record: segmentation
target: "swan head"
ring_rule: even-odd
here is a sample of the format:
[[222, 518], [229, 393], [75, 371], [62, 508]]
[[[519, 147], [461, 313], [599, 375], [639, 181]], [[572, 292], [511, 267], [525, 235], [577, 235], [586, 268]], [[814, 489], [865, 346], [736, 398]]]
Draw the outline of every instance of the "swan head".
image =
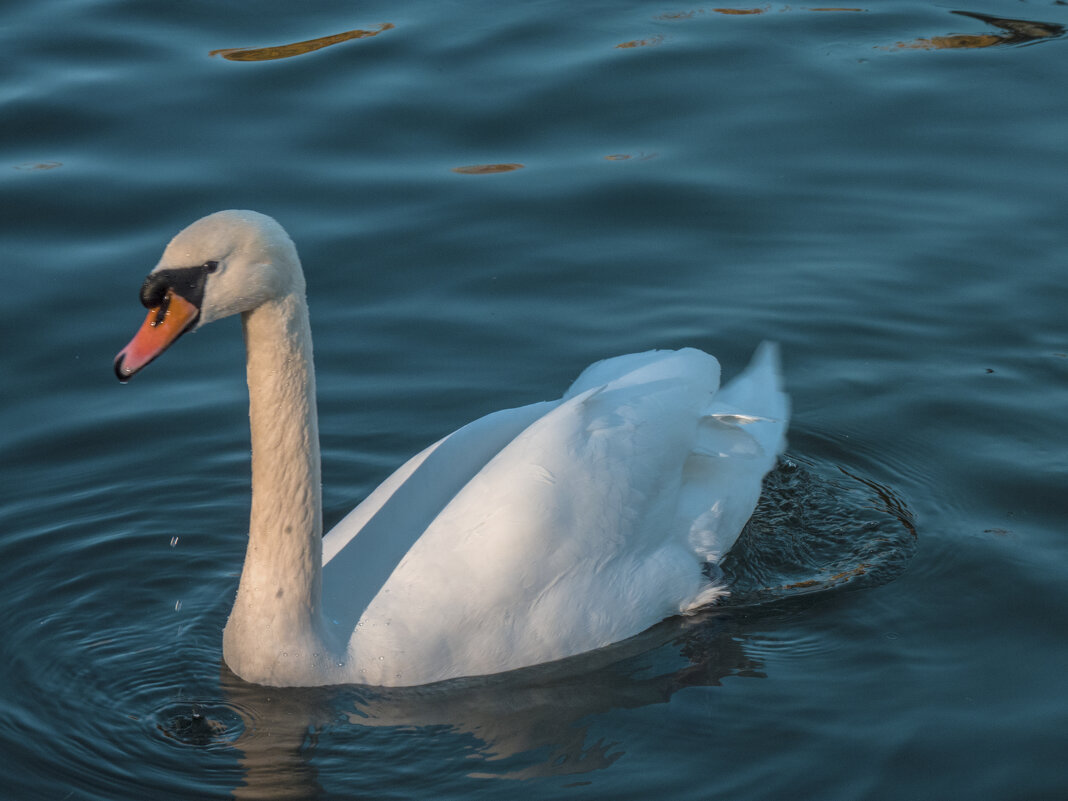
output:
[[142, 285], [140, 299], [149, 312], [143, 324], [129, 344], [116, 356], [114, 367], [117, 377], [124, 382], [154, 359], [183, 334], [215, 320], [252, 310], [264, 304], [304, 290], [304, 280], [295, 246], [281, 225], [267, 215], [245, 210], [229, 210], [214, 213], [195, 222], [176, 235]]

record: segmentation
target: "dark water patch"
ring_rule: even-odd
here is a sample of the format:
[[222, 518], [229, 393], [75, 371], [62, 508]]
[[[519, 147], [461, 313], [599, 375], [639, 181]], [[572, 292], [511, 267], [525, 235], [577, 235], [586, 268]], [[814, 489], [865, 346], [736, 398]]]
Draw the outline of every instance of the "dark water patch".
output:
[[784, 459], [766, 479], [764, 491], [756, 511], [721, 566], [732, 592], [724, 606], [750, 606], [782, 601], [805, 595], [876, 586], [891, 581], [903, 571], [917, 548], [917, 532], [913, 513], [893, 489], [863, 475], [857, 468], [821, 463], [798, 455]]
[[207, 703], [188, 702], [168, 704], [165, 708], [156, 711], [145, 720], [156, 733], [168, 740], [184, 745], [200, 747], [227, 747], [240, 737], [244, 729], [242, 717], [238, 711], [228, 706], [211, 701]]

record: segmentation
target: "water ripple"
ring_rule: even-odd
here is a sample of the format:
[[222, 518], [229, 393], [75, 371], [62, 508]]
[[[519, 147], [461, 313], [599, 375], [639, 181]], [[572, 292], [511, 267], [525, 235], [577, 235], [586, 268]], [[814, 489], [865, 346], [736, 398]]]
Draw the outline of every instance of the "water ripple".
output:
[[727, 606], [752, 606], [788, 600], [797, 596], [874, 586], [890, 581], [902, 572], [916, 549], [917, 533], [913, 513], [895, 490], [861, 474], [856, 468], [825, 464], [796, 455], [783, 461], [766, 479], [764, 493], [754, 515], [722, 565], [732, 590]]
[[245, 731], [245, 720], [251, 713], [232, 704], [221, 703], [216, 698], [199, 701], [167, 702], [151, 712], [143, 721], [153, 734], [159, 734], [166, 742], [187, 746], [228, 749]]

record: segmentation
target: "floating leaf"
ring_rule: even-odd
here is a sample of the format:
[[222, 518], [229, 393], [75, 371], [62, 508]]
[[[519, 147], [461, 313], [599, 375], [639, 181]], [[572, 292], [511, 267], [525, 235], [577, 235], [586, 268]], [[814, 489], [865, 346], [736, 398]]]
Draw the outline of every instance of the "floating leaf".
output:
[[770, 10], [770, 6], [765, 6], [760, 8], [739, 9], [735, 8], [717, 8], [713, 9], [714, 13], [729, 15], [752, 15], [763, 14]]
[[15, 166], [14, 169], [22, 171], [42, 171], [54, 169], [62, 166], [62, 163], [57, 161], [53, 161], [49, 162], [41, 162], [37, 163], [33, 162], [29, 162], [21, 164]]
[[636, 155], [620, 153], [605, 156], [605, 160], [616, 161], [620, 161], [629, 160], [633, 158], [642, 161], [648, 160], [657, 157], [658, 153], [640, 153]]
[[664, 35], [658, 35], [647, 39], [633, 40], [615, 45], [616, 49], [641, 47], [650, 46], [655, 46], [662, 43], [664, 39]]
[[372, 37], [395, 27], [393, 23], [382, 23], [376, 29], [366, 30], [359, 29], [289, 44], [259, 48], [241, 48], [219, 49], [210, 52], [211, 57], [218, 55], [229, 61], [267, 61], [293, 57], [346, 41]]
[[492, 174], [512, 171], [522, 169], [525, 165], [518, 163], [499, 163], [495, 164], [487, 164], [456, 167], [452, 168], [453, 172], [461, 174], [473, 175]]
[[886, 50], [901, 49], [920, 49], [924, 50], [947, 49], [973, 49], [1009, 45], [1024, 45], [1061, 37], [1065, 32], [1065, 26], [1059, 24], [995, 17], [978, 13], [961, 11], [954, 11], [950, 13], [979, 20], [1000, 29], [1004, 32], [996, 34], [958, 34], [917, 39], [906, 42], [899, 42], [892, 46], [881, 48]]

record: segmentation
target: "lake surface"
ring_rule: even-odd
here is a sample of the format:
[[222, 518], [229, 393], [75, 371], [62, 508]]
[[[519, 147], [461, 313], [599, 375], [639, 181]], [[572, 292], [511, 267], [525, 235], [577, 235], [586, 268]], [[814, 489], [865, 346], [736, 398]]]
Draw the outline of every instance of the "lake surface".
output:
[[[839, 9], [770, 3], [729, 8], [648, 2], [166, 3], [43, 1], [5, 9], [0, 131], [2, 400], [0, 406], [1, 797], [15, 799], [431, 798], [728, 799], [1064, 799], [1068, 714], [1068, 268], [1068, 8], [1062, 2], [874, 3]], [[282, 221], [302, 251], [315, 330], [326, 523], [330, 527], [409, 455], [482, 413], [558, 396], [587, 363], [612, 354], [694, 345], [717, 355], [730, 376], [763, 338], [781, 342], [794, 412], [788, 453], [724, 570], [736, 588], [729, 601], [695, 619], [669, 622], [619, 647], [546, 668], [416, 690], [271, 690], [242, 683], [222, 665], [220, 639], [244, 556], [249, 495], [247, 404], [240, 325], [231, 320], [186, 338], [127, 387], [116, 383], [110, 363], [143, 317], [137, 289], [171, 235], [198, 217], [220, 208], [256, 208]]]

